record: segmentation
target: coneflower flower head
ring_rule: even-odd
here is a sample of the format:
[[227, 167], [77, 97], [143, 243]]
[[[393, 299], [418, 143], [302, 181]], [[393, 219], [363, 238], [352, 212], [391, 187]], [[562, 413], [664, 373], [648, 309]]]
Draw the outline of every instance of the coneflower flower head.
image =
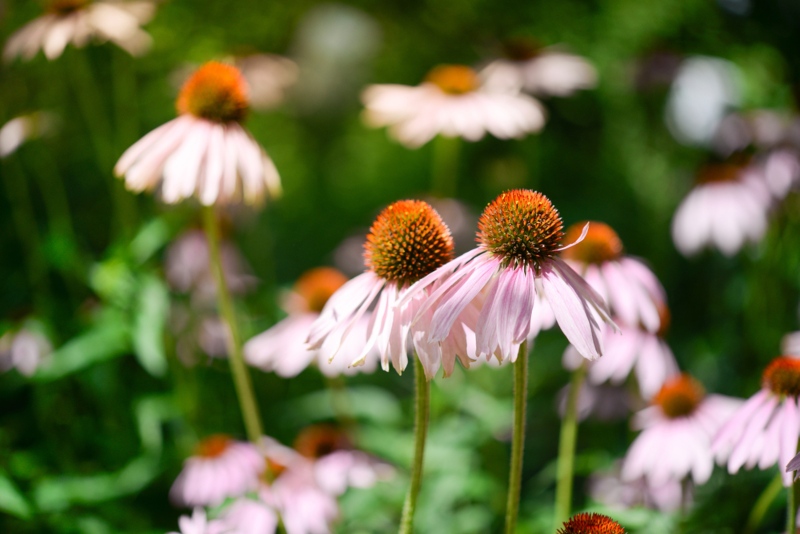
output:
[[544, 125], [545, 115], [542, 106], [534, 99], [517, 91], [495, 90], [484, 86], [483, 81], [476, 71], [465, 65], [440, 65], [431, 70], [419, 86], [408, 86], [393, 84], [371, 85], [364, 90], [362, 97], [365, 106], [364, 119], [369, 126], [376, 127], [388, 126], [390, 135], [409, 148], [419, 147], [439, 135], [447, 137], [458, 137], [475, 142], [488, 133], [502, 139], [522, 137], [526, 134], [537, 131]]
[[598, 513], [579, 513], [570, 518], [557, 532], [557, 534], [626, 534], [624, 528], [618, 523], [609, 517]]
[[401, 291], [449, 261], [453, 255], [453, 241], [448, 228], [436, 211], [427, 203], [417, 200], [405, 200], [393, 203], [379, 214], [371, 227], [364, 246], [364, 257], [367, 271], [346, 284], [329, 300], [309, 334], [308, 343], [313, 348], [321, 348], [335, 356], [355, 325], [377, 299], [377, 303], [371, 317], [364, 349], [351, 365], [360, 365], [373, 346], [377, 347], [385, 371], [390, 360], [397, 371], [401, 372], [407, 366], [407, 352], [410, 340], [421, 361], [429, 378], [437, 371], [444, 354], [445, 374], [451, 373], [456, 355], [468, 366], [466, 332], [453, 337], [450, 344], [430, 343], [426, 338], [425, 321], [412, 324], [411, 320], [425, 300], [422, 294], [414, 301], [397, 305]]
[[[282, 305], [288, 316], [260, 334], [249, 340], [244, 346], [245, 359], [249, 364], [268, 372], [273, 372], [283, 377], [292, 377], [297, 375], [314, 362], [320, 371], [327, 376], [334, 376], [374, 371], [377, 363], [377, 353], [372, 350], [365, 365], [357, 367], [349, 367], [342, 357], [334, 362], [329, 361], [330, 355], [319, 349], [309, 349], [305, 341], [312, 327], [332, 295], [347, 282], [347, 277], [338, 270], [328, 267], [319, 267], [307, 271], [299, 277], [291, 291], [287, 292]], [[362, 317], [347, 338], [347, 344], [341, 350], [346, 354], [360, 354], [366, 341], [367, 317]]]
[[[566, 259], [586, 264], [602, 264], [606, 262], [616, 260], [621, 257], [623, 250], [622, 242], [617, 233], [607, 224], [595, 221], [591, 221], [589, 229], [580, 243], [564, 251], [562, 256]], [[575, 242], [581, 235], [586, 222], [571, 225], [567, 230], [564, 242]]]
[[[797, 444], [800, 437], [800, 407], [797, 402], [800, 395], [800, 359], [782, 356], [773, 360], [765, 369], [762, 379], [762, 389], [746, 401], [720, 430], [713, 443], [713, 449], [719, 462], [727, 463], [729, 473], [736, 473], [742, 467], [751, 468], [757, 466], [763, 470], [777, 464], [782, 470], [797, 453]], [[783, 473], [783, 484], [788, 487], [792, 481], [791, 473]]]
[[637, 413], [634, 418], [634, 426], [643, 430], [630, 447], [624, 461], [622, 475], [625, 480], [636, 480], [644, 476], [652, 486], [659, 486], [671, 480], [681, 480], [691, 474], [695, 483], [701, 484], [708, 480], [713, 468], [712, 438], [741, 405], [740, 400], [718, 395], [707, 395], [699, 381], [684, 373], [667, 381], [653, 398], [651, 406]]
[[203, 65], [185, 82], [176, 102], [179, 117], [149, 133], [128, 149], [116, 164], [114, 173], [125, 178], [126, 187], [135, 192], [152, 189], [160, 183], [163, 200], [170, 204], [194, 196], [204, 205], [227, 204], [242, 202], [249, 204], [259, 204], [268, 193], [273, 196], [280, 194], [280, 179], [272, 161], [241, 124], [249, 109], [248, 89], [245, 79], [235, 66], [212, 61]]
[[441, 342], [449, 335], [456, 319], [471, 305], [480, 308], [476, 333], [477, 351], [479, 355], [515, 360], [520, 344], [534, 331], [534, 306], [548, 306], [567, 337], [584, 357], [592, 359], [601, 356], [600, 322], [612, 323], [602, 298], [557, 255], [566, 248], [561, 246], [563, 223], [558, 212], [546, 196], [532, 190], [513, 190], [502, 194], [487, 206], [479, 220], [478, 247], [445, 265], [410, 288], [403, 298], [401, 304], [432, 285], [431, 296], [418, 313], [417, 318], [434, 308], [428, 337], [431, 342]]

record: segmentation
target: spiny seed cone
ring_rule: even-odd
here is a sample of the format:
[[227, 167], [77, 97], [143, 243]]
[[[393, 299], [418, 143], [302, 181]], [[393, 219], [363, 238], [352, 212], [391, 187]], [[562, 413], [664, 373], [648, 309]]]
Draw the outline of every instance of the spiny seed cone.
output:
[[564, 244], [574, 243], [580, 237], [587, 222], [589, 226], [587, 233], [583, 241], [563, 251], [562, 257], [586, 264], [599, 264], [619, 258], [623, 250], [622, 242], [616, 232], [607, 224], [595, 221], [585, 221], [570, 226], [565, 233]]
[[222, 123], [229, 122], [241, 122], [245, 117], [249, 106], [248, 89], [244, 78], [238, 69], [234, 66], [212, 61], [201, 66], [185, 83], [181, 90], [176, 105], [178, 112], [182, 114], [190, 114], [200, 118]]
[[49, 12], [58, 15], [67, 15], [79, 10], [87, 6], [90, 0], [53, 0], [48, 4], [47, 9]]
[[800, 359], [783, 356], [775, 359], [768, 365], [763, 374], [763, 386], [778, 395], [782, 395], [796, 397], [800, 396]]
[[428, 203], [417, 200], [404, 200], [393, 203], [380, 213], [370, 229], [365, 246], [365, 265], [384, 280], [396, 282], [401, 287], [415, 282], [442, 266], [453, 258], [454, 244], [448, 228], [439, 215]]
[[687, 416], [693, 413], [702, 401], [705, 395], [704, 389], [700, 383], [689, 375], [684, 373], [665, 383], [653, 399], [653, 403], [660, 406], [665, 416], [671, 419]]
[[489, 204], [479, 219], [477, 240], [488, 250], [501, 258], [505, 266], [519, 267], [525, 265], [539, 270], [543, 261], [555, 254], [560, 245], [563, 235], [563, 224], [559, 213], [546, 196], [538, 192], [530, 190], [513, 190], [502, 194]]
[[434, 84], [446, 93], [456, 95], [468, 93], [476, 90], [479, 85], [479, 78], [475, 70], [467, 66], [461, 65], [440, 65], [431, 70], [426, 77], [426, 81]]
[[625, 534], [624, 528], [615, 521], [609, 517], [598, 513], [579, 513], [574, 516], [564, 523], [561, 529], [558, 530], [557, 534]]

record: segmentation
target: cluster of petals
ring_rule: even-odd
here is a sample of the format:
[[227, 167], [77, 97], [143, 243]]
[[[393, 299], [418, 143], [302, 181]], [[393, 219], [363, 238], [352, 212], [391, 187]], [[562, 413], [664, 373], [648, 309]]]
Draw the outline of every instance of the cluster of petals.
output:
[[621, 476], [620, 465], [616, 463], [611, 470], [595, 473], [590, 477], [588, 491], [593, 500], [615, 509], [627, 509], [639, 506], [643, 506], [665, 512], [677, 511], [691, 496], [685, 495], [682, 481], [677, 479], [670, 479], [659, 485], [653, 485], [644, 477], [632, 480], [624, 480]]
[[[146, 23], [153, 17], [155, 10], [155, 3], [148, 0], [121, 1], [109, 0], [89, 2], [60, 2], [56, 0], [54, 9], [35, 19], [17, 31], [8, 39], [3, 52], [4, 59], [8, 61], [20, 56], [27, 60], [32, 59], [40, 49], [50, 61], [61, 55], [67, 45], [71, 43], [76, 47], [82, 47], [93, 39], [103, 42], [109, 40], [135, 57], [147, 51], [151, 43], [151, 37], [139, 27]], [[62, 12], [58, 11], [58, 3], [75, 4], [74, 6], [65, 6]]]
[[484, 137], [487, 133], [501, 139], [518, 138], [541, 129], [545, 121], [544, 108], [533, 98], [520, 93], [512, 93], [483, 86], [462, 94], [453, 94], [446, 92], [433, 83], [427, 81], [417, 86], [386, 84], [369, 86], [362, 94], [362, 100], [365, 106], [364, 120], [371, 128], [388, 126], [390, 135], [409, 148], [416, 148], [423, 145], [438, 135], [449, 137], [459, 137], [469, 141], [476, 141]]
[[[305, 296], [299, 291], [290, 291], [284, 300], [284, 308], [288, 316], [267, 330], [249, 340], [244, 346], [244, 356], [248, 363], [267, 372], [274, 372], [282, 377], [292, 377], [297, 375], [313, 362], [324, 375], [331, 376], [361, 372], [373, 372], [377, 366], [378, 354], [374, 348], [368, 353], [362, 366], [349, 366], [350, 361], [362, 353], [367, 339], [367, 331], [370, 323], [368, 316], [362, 316], [355, 324], [338, 349], [341, 354], [337, 359], [332, 357], [336, 355], [321, 348], [312, 349], [304, 342], [308, 337], [313, 325], [320, 317], [320, 312], [315, 309], [311, 300], [315, 295]], [[329, 271], [345, 277], [334, 270], [318, 269], [309, 273], [319, 273], [323, 276]]]
[[542, 50], [529, 59], [518, 59], [502, 58], [494, 60], [480, 70], [480, 75], [486, 87], [499, 90], [514, 91], [520, 90], [537, 95], [567, 96], [578, 90], [594, 88], [597, 82], [597, 71], [589, 61], [582, 57], [553, 47]]
[[[198, 229], [192, 229], [182, 234], [170, 244], [165, 254], [164, 267], [166, 280], [174, 291], [191, 294], [201, 300], [213, 300], [216, 295], [216, 285], [210, 269], [208, 240], [204, 232]], [[230, 291], [236, 294], [242, 294], [253, 288], [257, 280], [243, 256], [233, 243], [224, 239], [220, 245], [220, 252], [222, 268], [226, 282]]]
[[221, 504], [226, 498], [239, 496], [256, 489], [259, 483], [259, 478], [265, 468], [265, 460], [257, 447], [250, 443], [236, 441], [221, 437], [216, 437], [218, 449], [211, 455], [198, 455], [188, 458], [170, 491], [170, 498], [176, 505], [189, 507], [202, 506], [215, 506]]
[[784, 485], [788, 487], [792, 481], [791, 473], [782, 471], [797, 452], [798, 437], [800, 437], [800, 410], [796, 397], [788, 396], [783, 397], [764, 387], [749, 399], [737, 410], [720, 430], [713, 441], [713, 451], [719, 463], [726, 464], [730, 473], [735, 474], [743, 467], [750, 469], [756, 466], [763, 470], [777, 464], [782, 472]]
[[367, 337], [358, 356], [352, 361], [351, 365], [363, 365], [372, 350], [376, 349], [380, 356], [382, 368], [387, 371], [390, 363], [399, 374], [408, 366], [408, 352], [413, 347], [423, 366], [426, 375], [430, 380], [442, 366], [446, 376], [454, 369], [456, 357], [464, 366], [469, 367], [469, 356], [474, 354], [474, 323], [477, 315], [473, 307], [467, 307], [452, 320], [459, 323], [460, 327], [453, 329], [453, 333], [435, 341], [428, 338], [429, 322], [433, 315], [428, 309], [417, 322], [412, 321], [428, 303], [428, 292], [419, 292], [412, 298], [401, 301], [401, 290], [396, 282], [385, 280], [370, 270], [349, 281], [332, 296], [311, 328], [308, 338], [309, 346], [333, 357], [341, 351], [364, 317], [374, 305], [367, 327]]
[[250, 534], [236, 528], [224, 520], [218, 519], [208, 519], [206, 512], [200, 508], [196, 508], [193, 512], [191, 516], [181, 516], [179, 519], [179, 532], [171, 532], [168, 534]]
[[[618, 321], [619, 332], [615, 333], [609, 328], [604, 329], [603, 335], [604, 343], [604, 356], [589, 364], [587, 371], [587, 379], [591, 384], [598, 385], [608, 382], [615, 385], [622, 384], [633, 371], [639, 386], [639, 390], [645, 399], [651, 398], [668, 379], [678, 374], [679, 369], [673, 353], [667, 344], [659, 335], [641, 329], [628, 326], [623, 321]], [[576, 370], [584, 361], [573, 346], [568, 346], [563, 357], [563, 364], [567, 369]]]
[[[464, 254], [441, 267], [409, 288], [401, 303], [417, 297], [425, 290], [429, 291], [427, 302], [417, 314], [435, 310], [430, 318], [428, 339], [433, 342], [443, 342], [450, 333], [458, 317], [469, 307], [480, 303], [476, 332], [476, 350], [479, 357], [516, 360], [519, 346], [531, 335], [534, 323], [535, 304], [547, 306], [565, 335], [583, 357], [594, 360], [603, 354], [600, 326], [603, 322], [613, 324], [602, 298], [570, 267], [560, 258], [553, 256], [542, 261], [539, 270], [526, 266], [505, 266], [502, 258], [480, 245], [475, 249]], [[537, 294], [544, 297], [537, 300]]]
[[747, 242], [756, 243], [761, 240], [767, 229], [768, 215], [772, 200], [770, 190], [755, 168], [745, 167], [733, 179], [700, 183], [694, 187], [678, 207], [672, 222], [672, 235], [675, 245], [682, 254], [689, 256], [695, 254], [705, 247], [714, 247], [727, 256], [735, 255]]
[[194, 196], [204, 205], [245, 203], [258, 205], [268, 194], [274, 196], [280, 193], [279, 175], [271, 159], [252, 136], [237, 122], [219, 123], [187, 114], [183, 114], [150, 132], [124, 152], [114, 168], [117, 176], [125, 176], [126, 188], [135, 192], [150, 190], [159, 185], [162, 200], [167, 203], [176, 203]]
[[711, 449], [712, 440], [717, 432], [741, 404], [741, 400], [714, 394], [706, 396], [690, 414], [673, 418], [668, 417], [658, 405], [649, 406], [636, 414], [633, 423], [634, 427], [642, 430], [630, 447], [625, 457], [622, 469], [622, 479], [627, 480], [636, 480], [643, 477], [653, 486], [665, 485], [669, 480], [681, 480], [690, 475], [697, 485], [707, 481], [713, 471], [714, 459]]
[[24, 376], [32, 376], [43, 362], [49, 357], [52, 351], [52, 346], [47, 338], [42, 334], [33, 330], [24, 329], [14, 332], [8, 332], [0, 337], [0, 372], [4, 372], [10, 369], [14, 368]]

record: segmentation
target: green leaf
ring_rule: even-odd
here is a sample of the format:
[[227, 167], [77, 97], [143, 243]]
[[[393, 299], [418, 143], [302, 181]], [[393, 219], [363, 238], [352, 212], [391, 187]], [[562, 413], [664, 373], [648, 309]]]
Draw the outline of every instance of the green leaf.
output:
[[129, 246], [130, 251], [135, 261], [140, 264], [145, 262], [170, 240], [172, 233], [167, 223], [162, 218], [156, 218], [143, 225], [137, 234], [132, 240]]
[[53, 353], [47, 364], [40, 367], [32, 378], [34, 381], [45, 382], [56, 380], [94, 364], [108, 360], [125, 353], [129, 350], [129, 331], [124, 320], [119, 313], [107, 312], [98, 323], [89, 330], [68, 342]]
[[11, 514], [23, 519], [28, 519], [31, 515], [31, 510], [30, 506], [19, 490], [15, 486], [11, 479], [7, 477], [4, 473], [0, 472], [0, 509]]
[[152, 481], [158, 474], [158, 459], [152, 455], [145, 455], [134, 459], [119, 471], [86, 476], [65, 476], [43, 479], [36, 487], [34, 491], [34, 499], [39, 509], [50, 512], [64, 510], [75, 504], [89, 504], [103, 502], [116, 499], [139, 491]]
[[164, 347], [164, 331], [169, 309], [169, 296], [168, 291], [162, 282], [154, 276], [147, 276], [143, 278], [137, 299], [132, 338], [134, 349], [137, 359], [144, 369], [152, 375], [158, 377], [164, 376], [167, 370], [167, 362]]

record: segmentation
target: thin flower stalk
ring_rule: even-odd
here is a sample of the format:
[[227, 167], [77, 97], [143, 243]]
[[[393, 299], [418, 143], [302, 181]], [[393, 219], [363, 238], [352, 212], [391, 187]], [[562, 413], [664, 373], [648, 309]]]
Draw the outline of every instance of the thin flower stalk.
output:
[[505, 529], [505, 534], [513, 534], [516, 530], [519, 506], [523, 462], [528, 382], [528, 361], [527, 340], [520, 345], [517, 361], [513, 364], [514, 370], [514, 409], [512, 447], [506, 512]]
[[232, 299], [223, 272], [219, 244], [219, 233], [214, 207], [203, 207], [204, 224], [209, 245], [210, 268], [213, 274], [217, 287], [217, 295], [220, 312], [228, 328], [227, 342], [228, 346], [228, 359], [248, 438], [253, 444], [259, 444], [263, 433], [259, 411], [255, 398], [249, 373], [243, 358], [241, 338], [236, 320]]
[[572, 498], [574, 463], [578, 423], [578, 402], [580, 391], [586, 376], [587, 368], [585, 360], [572, 374], [565, 415], [562, 421], [560, 436], [556, 478], [555, 525], [560, 525], [569, 518]]
[[426, 379], [424, 369], [419, 358], [415, 357], [414, 362], [415, 384], [415, 413], [414, 436], [414, 455], [411, 473], [411, 480], [404, 504], [399, 532], [401, 534], [411, 534], [413, 530], [413, 523], [419, 491], [421, 486], [424, 458], [424, 452], [427, 435], [430, 407], [430, 382]]

